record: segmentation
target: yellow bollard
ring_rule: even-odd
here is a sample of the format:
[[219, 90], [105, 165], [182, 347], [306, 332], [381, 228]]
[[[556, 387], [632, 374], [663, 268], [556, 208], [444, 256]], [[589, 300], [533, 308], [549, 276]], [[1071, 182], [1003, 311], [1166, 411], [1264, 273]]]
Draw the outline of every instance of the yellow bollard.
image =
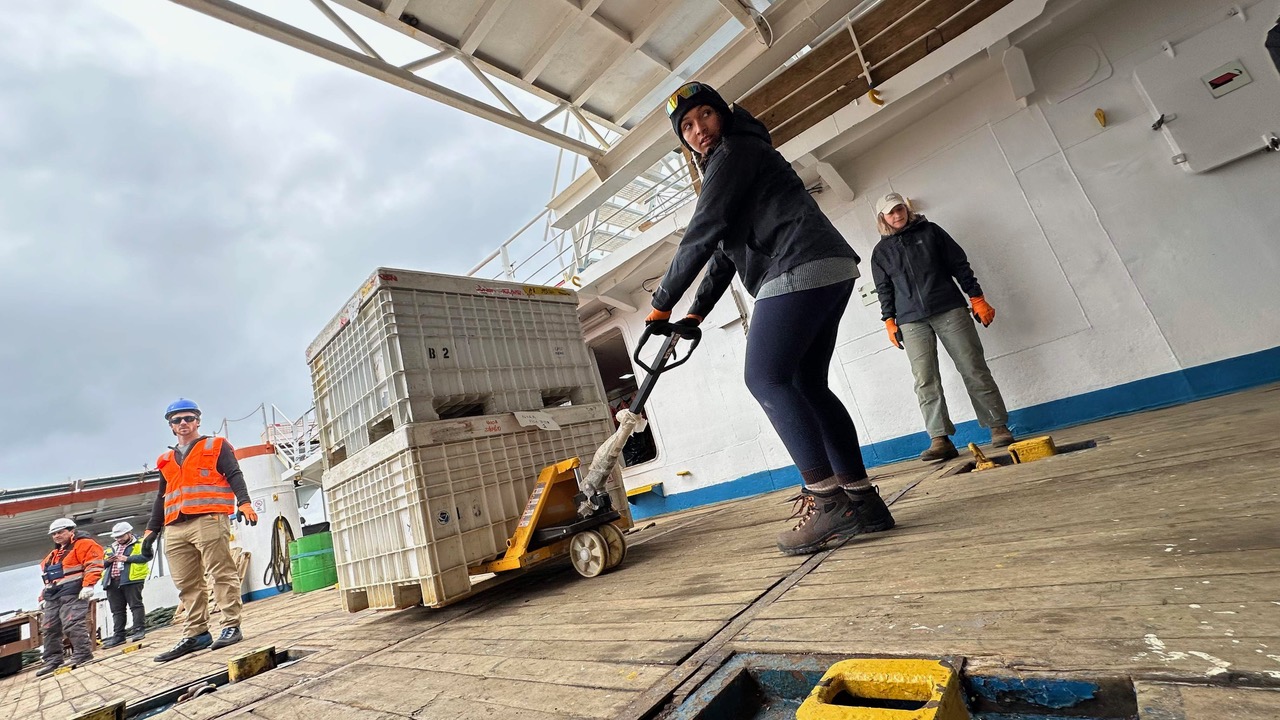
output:
[[1007, 448], [1014, 463], [1026, 463], [1059, 454], [1051, 436], [1042, 436], [1013, 443]]
[[274, 656], [276, 649], [272, 646], [258, 649], [251, 652], [237, 656], [227, 662], [229, 683], [236, 683], [275, 668]]
[[961, 696], [959, 677], [953, 668], [938, 660], [914, 659], [853, 659], [839, 662], [831, 666], [797, 711], [796, 720], [970, 720], [970, 715]]

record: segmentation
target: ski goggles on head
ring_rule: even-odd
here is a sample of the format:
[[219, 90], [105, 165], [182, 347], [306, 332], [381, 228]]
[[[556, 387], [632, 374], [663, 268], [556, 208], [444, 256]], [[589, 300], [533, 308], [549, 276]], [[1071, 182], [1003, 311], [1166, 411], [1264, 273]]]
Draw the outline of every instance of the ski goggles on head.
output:
[[668, 99], [666, 103], [666, 113], [668, 117], [672, 116], [678, 107], [681, 100], [689, 98], [696, 94], [705, 90], [711, 89], [699, 82], [691, 82], [683, 85], [674, 92]]

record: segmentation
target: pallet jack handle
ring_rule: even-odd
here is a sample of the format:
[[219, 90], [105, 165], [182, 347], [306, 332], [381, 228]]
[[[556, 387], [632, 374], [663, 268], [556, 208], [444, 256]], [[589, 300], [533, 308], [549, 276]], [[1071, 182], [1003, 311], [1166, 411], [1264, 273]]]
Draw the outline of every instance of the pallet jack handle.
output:
[[[636, 364], [647, 372], [647, 376], [641, 385], [628, 409], [634, 413], [639, 414], [656, 384], [658, 376], [687, 362], [702, 339], [702, 330], [694, 325], [660, 321], [647, 325], [636, 346], [633, 358]], [[652, 367], [644, 362], [639, 355], [647, 343], [654, 335], [666, 337]], [[676, 358], [677, 345], [681, 339], [688, 340], [691, 344], [684, 350], [683, 357]]]

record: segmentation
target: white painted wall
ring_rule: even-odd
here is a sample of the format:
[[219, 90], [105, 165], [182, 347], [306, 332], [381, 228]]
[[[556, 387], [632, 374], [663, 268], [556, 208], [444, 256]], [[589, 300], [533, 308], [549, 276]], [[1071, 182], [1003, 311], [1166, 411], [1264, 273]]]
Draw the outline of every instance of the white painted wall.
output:
[[[869, 149], [852, 145], [828, 158], [858, 195], [844, 204], [825, 193], [818, 201], [864, 259], [862, 283], [870, 283], [869, 257], [877, 238], [870, 202], [891, 188], [912, 197], [924, 213], [951, 233], [965, 249], [998, 319], [981, 332], [993, 370], [1012, 410], [1280, 345], [1280, 323], [1267, 320], [1280, 302], [1280, 154], [1258, 154], [1205, 174], [1190, 174], [1173, 165], [1167, 140], [1151, 128], [1152, 119], [1133, 82], [1133, 67], [1161, 53], [1161, 40], [1186, 38], [1223, 20], [1230, 0], [1124, 0], [1072, 27], [1059, 27], [1023, 46], [1040, 90], [1022, 107], [994, 62], [972, 64], [963, 80], [973, 87], [923, 118], [913, 118]], [[626, 471], [628, 486], [663, 480], [668, 495], [791, 464], [770, 426], [742, 384], [743, 336], [736, 309], [727, 295], [709, 319], [699, 358], [662, 380], [648, 408], [660, 449], [658, 461]], [[832, 384], [849, 405], [865, 445], [922, 430], [906, 355], [888, 345], [877, 304], [864, 306], [856, 295], [843, 321]], [[1112, 68], [1109, 78], [1101, 67], [1095, 84], [1067, 98], [1058, 88], [1070, 69], [1052, 59], [1063, 44], [1096, 43]], [[974, 418], [959, 378], [944, 360], [946, 391], [956, 423]], [[641, 330], [643, 312], [616, 320], [630, 347]], [[1280, 4], [1269, 0], [1247, 10], [1276, 17]], [[1093, 116], [1099, 107], [1109, 116], [1106, 129]], [[637, 294], [634, 304], [647, 309], [649, 298]], [[1248, 37], [1223, 62], [1239, 57]], [[1275, 68], [1256, 64], [1255, 76]]]

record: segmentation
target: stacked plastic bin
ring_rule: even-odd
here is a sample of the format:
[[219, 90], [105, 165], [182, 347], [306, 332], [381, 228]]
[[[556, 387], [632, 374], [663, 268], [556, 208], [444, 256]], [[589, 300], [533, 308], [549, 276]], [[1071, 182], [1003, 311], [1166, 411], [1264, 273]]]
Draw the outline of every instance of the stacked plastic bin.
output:
[[[323, 483], [329, 509], [340, 589], [347, 610], [445, 604], [471, 592], [470, 567], [503, 554], [542, 467], [574, 456], [586, 463], [614, 428], [593, 360], [583, 339], [574, 294], [568, 290], [384, 268], [377, 269], [307, 350], [325, 465]], [[610, 493], [628, 525], [626, 496], [616, 473]]]

